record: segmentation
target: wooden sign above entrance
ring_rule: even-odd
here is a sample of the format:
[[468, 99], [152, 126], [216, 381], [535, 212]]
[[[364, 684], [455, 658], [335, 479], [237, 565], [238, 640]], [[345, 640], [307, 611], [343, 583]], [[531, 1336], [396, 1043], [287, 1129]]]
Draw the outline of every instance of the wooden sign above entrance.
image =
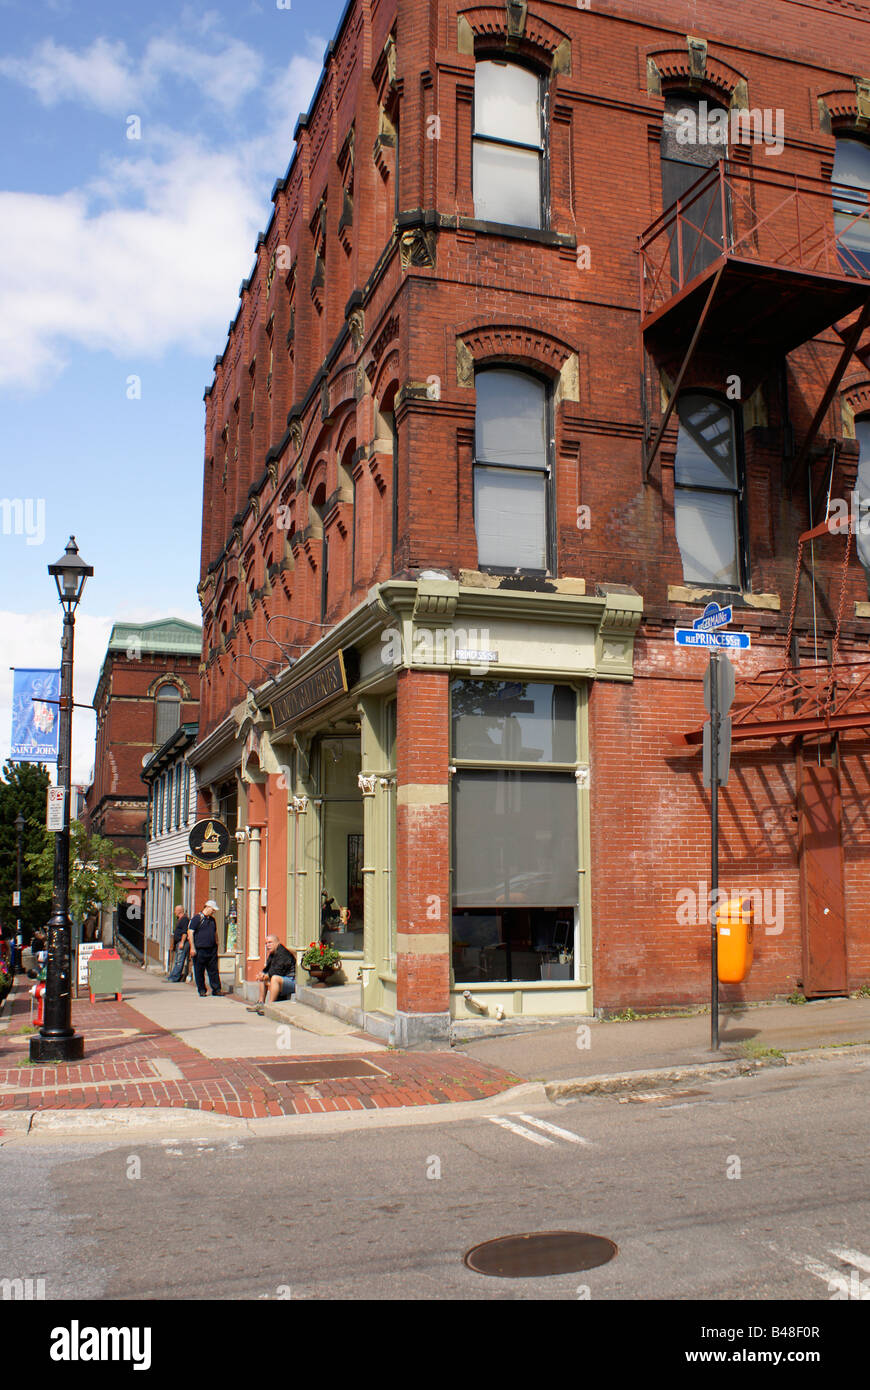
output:
[[350, 648], [345, 651], [339, 651], [334, 657], [272, 701], [269, 707], [275, 729], [297, 720], [306, 714], [318, 708], [349, 689], [349, 685], [356, 678], [353, 659], [356, 653]]

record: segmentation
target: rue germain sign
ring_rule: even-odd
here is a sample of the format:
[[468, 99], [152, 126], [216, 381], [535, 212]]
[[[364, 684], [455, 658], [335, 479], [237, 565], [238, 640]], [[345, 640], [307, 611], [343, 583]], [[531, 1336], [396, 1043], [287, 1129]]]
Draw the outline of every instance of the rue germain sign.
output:
[[348, 666], [353, 663], [345, 661], [350, 654], [349, 648], [348, 652], [340, 651], [332, 658], [271, 702], [270, 707], [274, 728], [279, 728], [300, 718], [348, 690]]
[[222, 822], [214, 818], [208, 818], [197, 822], [189, 833], [189, 846], [191, 853], [187, 855], [187, 862], [204, 869], [212, 869], [221, 867], [233, 861], [233, 856], [227, 853], [230, 843], [230, 832]]

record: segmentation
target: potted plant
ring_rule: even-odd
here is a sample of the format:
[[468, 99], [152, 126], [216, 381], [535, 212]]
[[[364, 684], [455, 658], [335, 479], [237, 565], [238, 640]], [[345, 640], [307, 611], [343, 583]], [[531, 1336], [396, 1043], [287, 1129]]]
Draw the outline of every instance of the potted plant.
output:
[[301, 961], [302, 967], [308, 971], [312, 978], [322, 983], [341, 968], [341, 955], [335, 948], [323, 942], [312, 942], [302, 956]]

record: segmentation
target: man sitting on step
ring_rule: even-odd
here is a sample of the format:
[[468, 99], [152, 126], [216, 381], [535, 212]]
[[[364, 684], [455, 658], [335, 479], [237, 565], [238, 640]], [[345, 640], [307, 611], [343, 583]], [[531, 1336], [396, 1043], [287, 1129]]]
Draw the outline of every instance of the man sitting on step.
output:
[[263, 1015], [267, 994], [270, 1003], [291, 998], [295, 990], [296, 957], [274, 936], [270, 934], [265, 941], [267, 956], [263, 971], [256, 976], [259, 986], [259, 999], [257, 1004], [248, 1007], [248, 1011]]

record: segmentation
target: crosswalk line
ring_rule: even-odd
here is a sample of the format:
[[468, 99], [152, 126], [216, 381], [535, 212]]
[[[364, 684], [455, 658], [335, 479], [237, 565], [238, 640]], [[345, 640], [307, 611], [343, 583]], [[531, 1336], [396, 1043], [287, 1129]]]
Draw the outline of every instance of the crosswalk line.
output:
[[870, 1258], [858, 1251], [850, 1249], [831, 1248], [829, 1252], [842, 1260], [865, 1272], [870, 1273]]
[[491, 1122], [515, 1134], [541, 1146], [554, 1146], [554, 1141], [509, 1120], [503, 1117], [494, 1117], [489, 1117]]
[[547, 1121], [533, 1117], [521, 1112], [513, 1112], [516, 1118], [524, 1121], [528, 1124], [532, 1125], [539, 1129], [572, 1143], [583, 1145], [587, 1145], [589, 1141], [573, 1132], [555, 1125]]

